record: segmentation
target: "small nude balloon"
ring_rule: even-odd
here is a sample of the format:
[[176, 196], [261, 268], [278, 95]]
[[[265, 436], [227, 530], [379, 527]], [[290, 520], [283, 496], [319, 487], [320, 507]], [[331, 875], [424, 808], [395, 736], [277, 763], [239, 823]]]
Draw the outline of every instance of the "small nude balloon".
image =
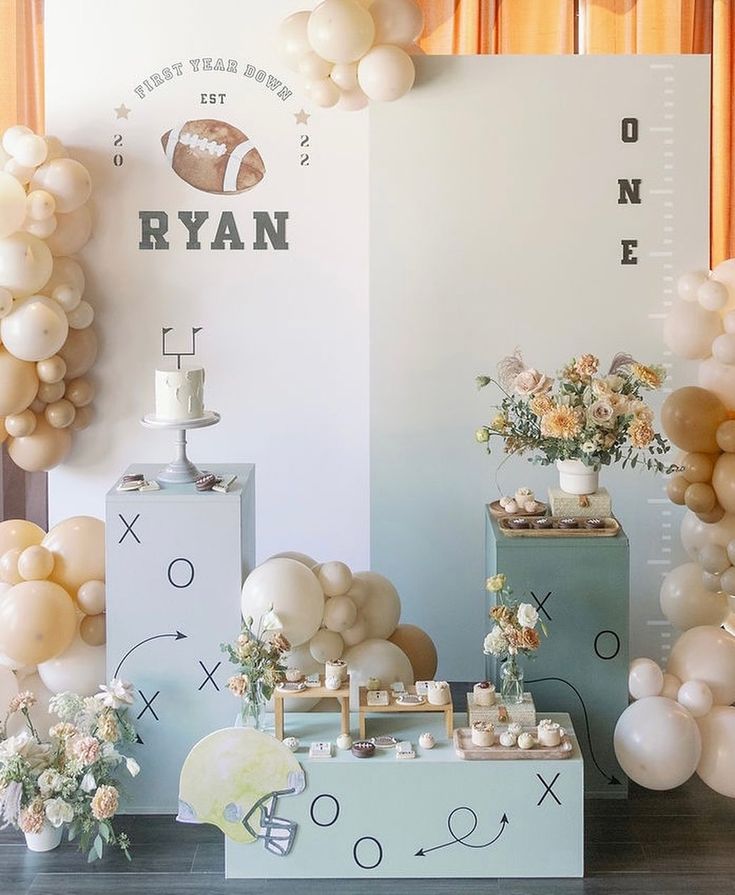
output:
[[17, 414], [12, 414], [5, 417], [4, 425], [8, 435], [12, 437], [23, 437], [32, 434], [36, 427], [37, 421], [36, 415], [29, 409]]
[[72, 310], [74, 307], [66, 307], [62, 301], [53, 294], [56, 289], [62, 287], [72, 287], [81, 299], [86, 285], [84, 273], [79, 263], [70, 257], [58, 256], [53, 259], [52, 273], [45, 287], [46, 293], [55, 298], [67, 310]]
[[351, 587], [353, 578], [352, 573], [348, 566], [344, 563], [336, 561], [330, 561], [322, 564], [318, 574], [318, 578], [326, 597], [331, 597], [345, 595]]
[[50, 384], [54, 384], [62, 381], [66, 373], [66, 362], [58, 355], [54, 355], [49, 358], [37, 362], [36, 367], [37, 376], [42, 383]]
[[76, 413], [76, 408], [71, 402], [65, 399], [62, 399], [48, 404], [45, 410], [45, 418], [52, 427], [58, 429], [63, 429], [69, 427], [73, 423]]
[[22, 552], [21, 548], [15, 547], [4, 552], [0, 558], [0, 579], [7, 584], [13, 586], [21, 582], [23, 578], [18, 569], [18, 562]]
[[84, 375], [93, 365], [97, 357], [98, 345], [97, 337], [93, 327], [89, 327], [81, 330], [70, 329], [66, 341], [58, 353], [67, 365], [66, 375], [70, 380]]
[[681, 464], [684, 468], [683, 475], [686, 480], [691, 483], [710, 483], [714, 468], [718, 455], [714, 454], [696, 453], [688, 453], [684, 458]]
[[354, 603], [347, 596], [335, 596], [328, 599], [325, 604], [324, 617], [324, 624], [328, 630], [341, 633], [352, 626], [355, 622], [357, 617], [357, 609]]
[[661, 412], [662, 425], [667, 435], [674, 444], [687, 452], [716, 453], [718, 449], [716, 434], [718, 426], [727, 419], [727, 409], [718, 397], [706, 389], [696, 386], [685, 386], [674, 391], [665, 399]]
[[76, 407], [82, 407], [91, 403], [94, 398], [95, 393], [95, 389], [93, 385], [89, 380], [82, 378], [78, 378], [68, 382], [66, 386], [65, 397]]
[[88, 516], [79, 516], [66, 519], [50, 529], [42, 544], [54, 554], [55, 562], [52, 579], [71, 594], [75, 594], [83, 584], [92, 580], [105, 580], [105, 526], [102, 520]]
[[36, 545], [25, 548], [21, 553], [17, 562], [17, 570], [23, 580], [42, 580], [47, 578], [52, 574], [54, 563], [54, 559], [53, 554], [41, 545]]
[[44, 139], [37, 135], [32, 133], [19, 138], [15, 146], [14, 157], [20, 164], [31, 168], [39, 166], [46, 160], [47, 154], [47, 145]]
[[698, 514], [704, 514], [712, 512], [717, 504], [717, 496], [713, 487], [706, 483], [696, 483], [689, 485], [685, 493], [685, 503], [687, 508]]
[[70, 327], [76, 329], [84, 329], [90, 326], [94, 320], [94, 310], [90, 304], [82, 299], [73, 310], [67, 312], [67, 318]]
[[696, 680], [690, 680], [683, 683], [680, 688], [677, 695], [677, 701], [692, 714], [693, 717], [700, 718], [707, 714], [712, 708], [713, 704], [713, 698], [712, 691], [704, 682]]
[[64, 381], [58, 381], [54, 383], [40, 383], [38, 391], [37, 398], [46, 404], [60, 400], [64, 395], [66, 387]]
[[681, 474], [675, 474], [667, 481], [666, 488], [666, 492], [670, 501], [676, 505], [684, 507], [686, 494], [690, 486], [690, 482]]
[[[63, 284], [55, 287], [51, 293], [52, 298], [57, 301], [67, 314], [69, 314], [77, 309], [81, 302], [81, 293], [77, 287], [69, 284]], [[73, 327], [80, 329], [85, 327]]]
[[49, 249], [54, 256], [63, 256], [72, 255], [80, 251], [90, 239], [92, 231], [92, 219], [90, 210], [88, 206], [84, 205], [70, 213], [57, 215], [57, 226], [53, 233], [46, 240]]
[[91, 646], [103, 646], [106, 642], [106, 619], [104, 614], [84, 617], [80, 623], [80, 636], [85, 643]]
[[728, 291], [725, 285], [713, 279], [709, 279], [701, 284], [697, 291], [697, 299], [702, 307], [710, 311], [720, 311], [728, 304]]
[[44, 189], [55, 198], [57, 211], [67, 214], [73, 212], [82, 206], [90, 196], [92, 187], [90, 175], [86, 168], [76, 160], [68, 158], [57, 158], [47, 162], [37, 169], [32, 179], [32, 189]]
[[72, 443], [69, 429], [56, 429], [49, 425], [44, 417], [39, 417], [34, 432], [28, 436], [14, 439], [9, 443], [8, 452], [11, 458], [19, 467], [29, 472], [48, 471], [63, 462], [70, 452]]
[[26, 214], [29, 218], [39, 221], [46, 220], [54, 215], [56, 208], [56, 204], [52, 195], [44, 190], [34, 190], [29, 192], [26, 198]]
[[663, 687], [663, 673], [660, 667], [653, 660], [646, 658], [633, 659], [630, 665], [628, 683], [628, 688], [631, 696], [636, 699], [659, 696]]
[[87, 406], [76, 408], [75, 416], [70, 428], [74, 431], [81, 431], [87, 428], [91, 423], [94, 416], [94, 412], [91, 406]]
[[698, 293], [699, 288], [708, 280], [709, 276], [708, 271], [702, 270], [697, 270], [684, 273], [677, 279], [677, 290], [679, 297], [685, 301], [693, 302], [697, 301]]
[[83, 613], [89, 616], [93, 616], [98, 615], [104, 612], [106, 607], [105, 590], [105, 582], [100, 580], [90, 580], [81, 585], [77, 591], [76, 596], [76, 601], [79, 608]]

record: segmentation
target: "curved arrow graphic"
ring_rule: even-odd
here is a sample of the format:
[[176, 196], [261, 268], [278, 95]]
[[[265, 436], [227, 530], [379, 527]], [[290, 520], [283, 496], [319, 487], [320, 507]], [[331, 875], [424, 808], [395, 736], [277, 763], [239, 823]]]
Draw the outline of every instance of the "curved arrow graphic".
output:
[[604, 771], [598, 762], [594, 754], [589, 719], [586, 706], [581, 694], [573, 684], [566, 680], [558, 677], [547, 677], [542, 679], [528, 680], [525, 683], [532, 684], [546, 682], [558, 682], [566, 684], [576, 695], [581, 705], [584, 719], [590, 755], [594, 764], [598, 770], [607, 780], [609, 785], [621, 785], [620, 781], [614, 776]]
[[[447, 825], [450, 835], [453, 837], [451, 841], [429, 848], [423, 848], [416, 852], [414, 856], [426, 856], [428, 853], [454, 845], [458, 844], [470, 848], [478, 849], [485, 848], [495, 843], [502, 835], [509, 822], [507, 815], [504, 813], [501, 819], [501, 824], [499, 832], [490, 840], [486, 842], [477, 844], [470, 843], [466, 841], [475, 831], [478, 825], [478, 819], [474, 810], [466, 806], [460, 806], [452, 811], [449, 815], [447, 821]], [[461, 811], [468, 811], [472, 817], [472, 825], [470, 830], [462, 836], [457, 836], [452, 827], [455, 815]]]
[[152, 641], [163, 638], [172, 638], [176, 640], [186, 639], [188, 636], [177, 630], [174, 632], [161, 634], [152, 636], [143, 640], [132, 647], [128, 651], [122, 658], [118, 664], [113, 676], [117, 678], [123, 664], [130, 654], [141, 646]]

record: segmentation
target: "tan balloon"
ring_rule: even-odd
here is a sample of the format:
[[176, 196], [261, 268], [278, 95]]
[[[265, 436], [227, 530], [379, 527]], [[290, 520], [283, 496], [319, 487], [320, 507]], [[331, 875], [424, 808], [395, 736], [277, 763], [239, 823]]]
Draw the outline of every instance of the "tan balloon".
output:
[[36, 369], [39, 380], [43, 383], [57, 383], [63, 380], [66, 373], [66, 364], [60, 356], [56, 355], [36, 363]]
[[17, 519], [11, 519], [0, 523], [0, 555], [14, 547], [24, 548], [41, 543], [46, 533], [42, 528], [30, 521]]
[[96, 518], [87, 516], [77, 516], [65, 520], [52, 528], [43, 540], [42, 544], [54, 554], [55, 562], [52, 579], [71, 594], [75, 594], [83, 584], [91, 580], [105, 580], [105, 531], [104, 522]]
[[0, 416], [18, 414], [27, 409], [36, 396], [39, 384], [34, 363], [17, 359], [4, 348], [0, 346]]
[[712, 486], [705, 483], [690, 484], [685, 493], [685, 503], [688, 508], [697, 514], [710, 513], [715, 508], [717, 501], [717, 497]]
[[54, 557], [47, 549], [40, 545], [34, 545], [24, 549], [20, 555], [17, 562], [17, 568], [21, 577], [26, 580], [42, 580], [47, 578], [53, 570], [54, 562]]
[[325, 605], [323, 622], [328, 630], [340, 633], [350, 628], [354, 625], [357, 617], [357, 609], [354, 603], [346, 596], [335, 596], [326, 600]]
[[77, 407], [82, 407], [91, 403], [95, 394], [95, 388], [89, 380], [82, 378], [77, 378], [67, 383], [66, 388], [66, 398]]
[[0, 651], [15, 660], [28, 665], [35, 665], [59, 655], [70, 645], [76, 632], [76, 614], [72, 600], [64, 589], [49, 581], [24, 581], [14, 586], [0, 603]]
[[89, 426], [94, 416], [94, 412], [90, 406], [78, 407], [74, 418], [70, 428], [74, 431], [81, 431]]
[[[683, 476], [691, 483], [707, 483], [711, 481], [714, 465], [719, 455], [700, 453], [690, 453], [685, 455], [682, 462], [684, 469]], [[718, 434], [724, 424], [717, 429]]]
[[675, 474], [667, 481], [666, 488], [666, 492], [669, 499], [673, 503], [680, 506], [685, 505], [685, 496], [687, 491], [690, 486], [690, 482], [681, 474]]
[[71, 450], [71, 433], [66, 429], [56, 429], [49, 425], [44, 417], [39, 417], [35, 431], [29, 436], [13, 439], [8, 448], [8, 452], [12, 460], [20, 467], [28, 472], [47, 471], [55, 467], [65, 460]]
[[50, 404], [59, 400], [64, 396], [66, 387], [64, 381], [58, 381], [54, 383], [50, 383], [40, 382], [37, 398], [46, 404]]
[[371, 571], [367, 571], [354, 574], [355, 579], [365, 582], [368, 588], [368, 595], [361, 609], [367, 624], [369, 638], [387, 639], [395, 630], [399, 622], [401, 606], [399, 596], [394, 586], [386, 577]]
[[22, 552], [21, 548], [16, 547], [8, 550], [0, 556], [0, 580], [8, 584], [13, 585], [20, 583], [23, 579], [18, 569], [18, 561]]
[[85, 643], [91, 646], [100, 646], [106, 644], [106, 623], [105, 614], [89, 616], [84, 617], [80, 624], [80, 636]]
[[399, 647], [407, 656], [410, 661], [416, 680], [433, 680], [437, 669], [438, 660], [437, 651], [434, 643], [427, 633], [420, 628], [410, 624], [399, 624], [388, 641]]
[[76, 413], [76, 409], [70, 401], [65, 399], [61, 399], [48, 405], [45, 410], [45, 418], [52, 427], [59, 429], [67, 428], [73, 423]]
[[37, 421], [35, 413], [29, 409], [17, 414], [8, 415], [5, 419], [4, 423], [7, 434], [13, 437], [23, 437], [32, 434], [36, 427]]
[[718, 397], [708, 390], [695, 386], [686, 386], [671, 393], [664, 402], [661, 412], [662, 425], [667, 435], [674, 444], [687, 452], [716, 453], [718, 449], [716, 438], [717, 427], [727, 418], [727, 410]]
[[104, 581], [98, 580], [90, 580], [81, 585], [76, 594], [76, 602], [82, 612], [89, 616], [94, 616], [104, 612], [106, 607], [105, 586]]
[[97, 358], [98, 344], [96, 335], [92, 326], [81, 330], [70, 329], [66, 341], [58, 353], [67, 365], [66, 375], [69, 380], [81, 376], [91, 368]]
[[712, 511], [699, 513], [697, 515], [700, 520], [708, 524], [713, 524], [722, 520], [726, 514], [724, 509], [718, 503]]
[[730, 453], [735, 453], [735, 420], [727, 420], [721, 423], [716, 432], [716, 437], [717, 443], [721, 450]]

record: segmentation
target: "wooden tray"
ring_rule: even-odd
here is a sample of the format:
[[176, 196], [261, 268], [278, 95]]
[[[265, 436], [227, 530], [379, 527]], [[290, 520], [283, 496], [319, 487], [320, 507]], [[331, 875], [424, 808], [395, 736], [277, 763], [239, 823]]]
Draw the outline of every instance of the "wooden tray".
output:
[[490, 510], [493, 515], [498, 518], [522, 516], [535, 517], [545, 515], [548, 509], [548, 505], [544, 502], [538, 501], [540, 507], [538, 511], [532, 514], [523, 512], [520, 512], [512, 514], [506, 512], [501, 506], [498, 500], [490, 502], [489, 506]]
[[[456, 753], [460, 759], [467, 760], [558, 760], [565, 759], [571, 756], [573, 752], [573, 746], [567, 735], [563, 737], [559, 747], [547, 747], [536, 745], [531, 749], [523, 750], [516, 746], [506, 747], [497, 743], [493, 746], [483, 747], [474, 745], [471, 740], [471, 728], [459, 728], [454, 731], [453, 739]], [[530, 728], [529, 731], [535, 734], [536, 728]]]
[[[605, 528], [595, 529], [590, 529], [583, 527], [588, 517], [562, 517], [564, 518], [575, 518], [581, 527], [574, 529], [562, 529], [558, 528], [542, 529], [514, 529], [508, 526], [509, 518], [525, 518], [532, 519], [536, 517], [526, 516], [500, 517], [498, 525], [505, 537], [559, 538], [567, 538], [614, 537], [619, 533], [620, 527], [615, 517], [601, 517], [605, 524]], [[557, 520], [561, 517], [553, 517]]]

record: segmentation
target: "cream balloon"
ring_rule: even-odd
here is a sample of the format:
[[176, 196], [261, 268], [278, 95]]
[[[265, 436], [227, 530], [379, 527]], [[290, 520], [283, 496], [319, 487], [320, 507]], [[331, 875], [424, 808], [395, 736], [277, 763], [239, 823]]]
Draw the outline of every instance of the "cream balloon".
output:
[[101, 580], [89, 580], [80, 586], [76, 593], [76, 602], [80, 610], [88, 616], [93, 616], [98, 615], [104, 612], [106, 607], [106, 601], [105, 582]]
[[663, 676], [663, 686], [660, 695], [674, 701], [677, 701], [678, 692], [682, 684], [682, 681], [674, 675], [667, 672]]
[[354, 578], [363, 581], [367, 586], [368, 594], [362, 607], [362, 611], [367, 625], [369, 638], [380, 638], [387, 639], [393, 634], [399, 622], [401, 607], [399, 595], [391, 582], [383, 576], [374, 572], [367, 571], [354, 574]]
[[708, 685], [712, 692], [715, 704], [728, 705], [735, 701], [735, 637], [717, 626], [698, 626], [685, 631], [672, 647], [668, 666], [668, 670], [685, 682], [692, 680], [699, 680]]
[[369, 588], [368, 581], [362, 579], [357, 576], [353, 576], [352, 585], [346, 595], [350, 598], [359, 610], [363, 607], [369, 596]]
[[330, 78], [342, 91], [351, 91], [357, 89], [357, 63], [342, 63], [334, 65], [331, 69]]
[[326, 597], [330, 597], [346, 595], [352, 585], [353, 578], [351, 570], [345, 563], [336, 561], [330, 561], [321, 564], [318, 574], [318, 579]]
[[388, 44], [403, 47], [411, 44], [419, 38], [423, 29], [423, 13], [413, 0], [373, 0], [369, 8], [372, 17], [375, 23], [375, 36], [374, 43], [379, 44]]
[[53, 428], [62, 429], [69, 427], [73, 423], [76, 413], [76, 408], [71, 402], [65, 399], [61, 399], [51, 403], [45, 408], [44, 414], [47, 421]]
[[310, 15], [310, 11], [300, 11], [289, 16], [281, 22], [279, 29], [279, 48], [285, 63], [294, 71], [299, 71], [299, 62], [303, 55], [312, 50], [307, 37], [307, 28]]
[[700, 363], [698, 369], [697, 378], [699, 386], [715, 394], [729, 410], [735, 410], [735, 367], [721, 363], [713, 357], [710, 357]]
[[314, 634], [309, 643], [311, 655], [318, 663], [325, 663], [328, 661], [333, 661], [341, 657], [344, 651], [344, 642], [342, 638], [338, 633], [324, 629], [321, 629]]
[[27, 134], [18, 139], [13, 154], [14, 157], [21, 165], [32, 168], [41, 165], [46, 160], [48, 148], [45, 140], [41, 137], [35, 134]]
[[[29, 709], [29, 714], [34, 727], [42, 741], [48, 741], [50, 728], [59, 721], [57, 716], [49, 712], [49, 701], [54, 694], [50, 692], [38, 675], [37, 670], [33, 670], [30, 674], [23, 677], [19, 689], [32, 692], [36, 698], [36, 703]], [[22, 730], [27, 729], [24, 716], [20, 714], [9, 720], [8, 727], [8, 735], [13, 736], [19, 734]]]
[[66, 387], [64, 381], [59, 381], [55, 383], [40, 383], [37, 396], [37, 399], [45, 403], [52, 403], [62, 398], [65, 392]]
[[57, 211], [67, 214], [79, 209], [86, 202], [90, 195], [92, 187], [90, 175], [86, 168], [76, 160], [68, 158], [58, 158], [47, 162], [37, 169], [32, 179], [32, 189], [44, 189], [54, 197], [56, 204]]
[[368, 625], [361, 611], [357, 610], [356, 614], [356, 618], [352, 626], [340, 632], [346, 647], [351, 647], [356, 645], [368, 638]]
[[6, 584], [13, 586], [21, 582], [23, 579], [18, 569], [18, 563], [20, 556], [23, 551], [19, 548], [12, 548], [4, 552], [0, 558], [0, 580]]
[[355, 624], [357, 617], [357, 609], [354, 603], [347, 596], [335, 596], [328, 599], [325, 604], [323, 621], [328, 630], [340, 633], [350, 628]]
[[68, 323], [70, 327], [81, 330], [90, 326], [94, 319], [94, 310], [88, 302], [81, 300], [73, 310], [67, 312]]
[[308, 80], [318, 80], [329, 77], [332, 70], [332, 63], [324, 59], [312, 50], [304, 54], [300, 59], [298, 65], [299, 72]]
[[23, 664], [38, 664], [62, 653], [70, 645], [76, 630], [76, 615], [72, 600], [64, 589], [50, 581], [22, 581], [6, 593], [0, 604], [0, 652]]
[[22, 413], [32, 402], [38, 390], [38, 379], [34, 364], [20, 360], [0, 345], [0, 416], [5, 417], [9, 415]]
[[[56, 286], [53, 290], [51, 295], [68, 314], [74, 312], [79, 306], [81, 302], [81, 294], [77, 287], [68, 284]], [[46, 287], [48, 292], [48, 283]], [[77, 328], [85, 328], [83, 327], [74, 327]]]
[[23, 437], [32, 434], [35, 429], [37, 422], [36, 416], [31, 410], [26, 410], [18, 414], [13, 414], [6, 417], [4, 423], [8, 435], [12, 437]]
[[285, 558], [293, 559], [301, 563], [311, 570], [316, 564], [316, 560], [306, 554], [296, 551], [286, 551], [273, 555], [268, 559]]
[[79, 633], [75, 630], [76, 635], [67, 649], [60, 655], [48, 661], [39, 664], [38, 673], [45, 686], [54, 693], [70, 691], [84, 697], [96, 695], [101, 681], [106, 681], [106, 648], [102, 646], [91, 646], [84, 641]]
[[677, 291], [680, 298], [685, 301], [692, 302], [696, 302], [699, 288], [709, 279], [709, 271], [699, 270], [684, 273], [677, 279]]
[[735, 798], [735, 709], [731, 706], [714, 706], [710, 712], [699, 720], [698, 724], [702, 741], [702, 753], [696, 772], [706, 785], [720, 794], [731, 798]]
[[369, 102], [368, 98], [360, 88], [347, 91], [341, 91], [340, 98], [336, 108], [345, 111], [358, 111], [366, 107]]
[[0, 337], [8, 351], [21, 360], [36, 362], [53, 356], [64, 345], [68, 332], [68, 324], [66, 315], [61, 307], [54, 300], [41, 295], [35, 295], [25, 301], [10, 314], [0, 320]]
[[368, 639], [344, 652], [342, 658], [346, 662], [350, 676], [351, 700], [353, 707], [357, 705], [358, 688], [367, 684], [368, 677], [376, 677], [387, 684], [400, 681], [407, 685], [416, 681], [410, 661], [404, 652], [394, 644], [387, 641], [388, 640]]
[[[53, 266], [51, 275], [45, 287], [48, 294], [55, 298], [53, 294], [58, 287], [73, 287], [81, 300], [86, 284], [84, 273], [79, 263], [71, 258], [60, 256], [53, 258]], [[73, 310], [73, 307], [67, 307], [61, 300], [57, 298], [60, 304], [67, 310]]]
[[83, 407], [91, 403], [94, 398], [95, 392], [94, 386], [89, 380], [82, 378], [78, 378], [67, 382], [65, 393], [65, 397], [76, 407]]
[[21, 553], [18, 559], [17, 566], [20, 577], [26, 580], [42, 580], [47, 578], [51, 575], [54, 565], [54, 559], [53, 554], [41, 545], [34, 545], [25, 548]]
[[720, 624], [728, 612], [727, 596], [722, 593], [713, 593], [704, 586], [700, 567], [695, 563], [685, 563], [673, 569], [663, 580], [660, 592], [660, 603], [662, 612], [671, 624], [683, 631], [703, 625]]
[[692, 714], [693, 717], [700, 718], [704, 716], [712, 709], [713, 703], [713, 698], [711, 690], [705, 683], [695, 680], [691, 680], [682, 684], [678, 691], [677, 697], [677, 701]]
[[0, 171], [0, 239], [9, 236], [21, 227], [26, 215], [26, 195], [22, 185], [10, 174]]
[[93, 420], [94, 414], [92, 408], [88, 406], [76, 408], [75, 416], [70, 428], [74, 431], [81, 431], [89, 426]]
[[401, 48], [388, 45], [376, 45], [359, 60], [358, 67], [358, 82], [361, 89], [369, 99], [384, 102], [395, 101], [407, 93], [413, 85], [415, 77], [415, 69], [411, 57]]
[[715, 490], [720, 505], [729, 513], [735, 512], [735, 454], [723, 453], [716, 463], [712, 479], [712, 485]]
[[717, 362], [726, 365], [731, 365], [735, 364], [735, 334], [726, 333], [717, 337], [712, 344], [712, 355]]
[[52, 257], [48, 246], [40, 239], [28, 233], [20, 231], [0, 240], [0, 285], [11, 291], [16, 298], [24, 298], [38, 292], [48, 281], [52, 268]]
[[87, 515], [67, 518], [49, 530], [42, 543], [54, 556], [55, 563], [51, 579], [63, 587], [70, 594], [75, 594], [84, 583], [93, 580], [105, 580], [105, 526], [102, 520]]
[[307, 24], [307, 36], [312, 49], [323, 58], [333, 63], [350, 63], [355, 62], [365, 55], [373, 44], [375, 33], [375, 25], [370, 13], [355, 0], [324, 0], [312, 11]]
[[340, 98], [340, 93], [339, 89], [330, 78], [326, 77], [318, 80], [307, 81], [305, 85], [307, 94], [312, 101], [321, 108], [330, 108], [337, 104]]
[[708, 573], [720, 575], [728, 569], [732, 565], [728, 555], [727, 549], [716, 544], [705, 544], [699, 552], [699, 563]]
[[58, 224], [57, 216], [53, 215], [43, 221], [27, 220], [24, 223], [23, 229], [27, 232], [41, 239], [47, 239], [56, 231]]
[[721, 283], [728, 289], [728, 301], [725, 310], [727, 310], [735, 308], [735, 259], [730, 258], [717, 265], [713, 270], [711, 274], [711, 279]]
[[35, 190], [28, 193], [25, 201], [26, 205], [26, 216], [32, 220], [41, 221], [51, 218], [54, 214], [56, 209], [56, 204], [52, 195], [44, 190]]
[[10, 701], [18, 694], [18, 686], [16, 676], [11, 669], [3, 665], [0, 665], [0, 718], [4, 720], [7, 714]]
[[664, 324], [663, 335], [666, 346], [678, 356], [688, 359], [704, 359], [711, 355], [713, 341], [724, 331], [720, 315], [715, 312], [705, 310], [698, 302], [678, 301], [673, 304]]
[[46, 242], [53, 256], [64, 256], [74, 254], [82, 249], [90, 239], [92, 228], [91, 212], [88, 206], [84, 205], [68, 214], [57, 215], [57, 226], [53, 233], [47, 238]]
[[62, 381], [66, 373], [66, 364], [60, 356], [56, 355], [36, 363], [36, 369], [37, 375], [40, 381], [47, 384], [54, 384]]
[[729, 297], [727, 287], [723, 284], [713, 279], [709, 279], [702, 284], [697, 291], [697, 299], [702, 307], [711, 311], [720, 311], [724, 309], [728, 302]]
[[8, 128], [3, 132], [2, 139], [2, 149], [10, 156], [14, 156], [17, 149], [23, 137], [33, 134], [33, 131], [28, 127], [24, 125], [15, 125]]
[[[313, 637], [321, 624], [324, 608], [324, 596], [316, 576], [299, 561], [287, 558], [279, 558], [267, 561], [252, 571], [243, 585], [241, 603], [242, 615], [253, 617], [256, 629], [263, 615], [272, 607], [283, 625], [283, 634], [295, 648]], [[86, 578], [100, 577], [90, 575]]]
[[26, 520], [12, 519], [0, 522], [0, 555], [15, 547], [23, 549], [41, 543], [45, 535], [44, 529], [33, 523]]
[[639, 699], [626, 708], [618, 720], [614, 734], [614, 747], [616, 756], [624, 772], [639, 785], [654, 790], [665, 790], [674, 788], [685, 782], [693, 774], [699, 763], [702, 752], [702, 744], [699, 729], [691, 714], [676, 702], [661, 696]]
[[70, 380], [83, 375], [91, 368], [97, 358], [98, 344], [96, 334], [92, 327], [81, 330], [70, 330], [66, 341], [58, 353], [67, 365], [66, 375]]
[[690, 558], [698, 561], [699, 551], [705, 544], [712, 543], [726, 548], [729, 542], [735, 539], [735, 515], [727, 515], [719, 522], [711, 524], [702, 523], [692, 512], [687, 512], [682, 521], [680, 532], [681, 541]]
[[71, 435], [68, 429], [56, 429], [49, 425], [44, 417], [38, 417], [36, 427], [31, 435], [20, 438], [14, 438], [9, 444], [8, 453], [13, 461], [21, 468], [28, 472], [48, 471], [63, 462], [70, 452], [72, 443]]
[[660, 667], [653, 660], [646, 658], [639, 658], [633, 660], [630, 664], [628, 682], [629, 693], [634, 700], [648, 697], [659, 696], [663, 687], [663, 673]]

